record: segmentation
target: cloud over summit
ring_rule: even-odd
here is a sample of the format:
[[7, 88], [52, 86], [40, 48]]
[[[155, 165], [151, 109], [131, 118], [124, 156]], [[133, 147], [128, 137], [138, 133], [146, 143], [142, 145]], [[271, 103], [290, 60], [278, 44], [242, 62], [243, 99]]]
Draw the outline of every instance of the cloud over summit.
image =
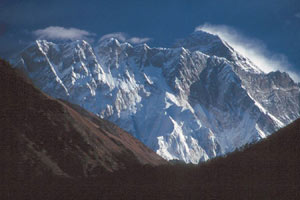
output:
[[138, 37], [129, 37], [126, 33], [120, 32], [116, 32], [114, 33], [110, 33], [102, 36], [99, 41], [102, 41], [106, 39], [113, 38], [117, 39], [122, 42], [128, 42], [132, 44], [138, 44], [145, 43], [151, 40], [151, 38], [145, 37], [144, 38]]
[[88, 31], [75, 28], [67, 28], [56, 26], [50, 26], [48, 27], [43, 29], [39, 29], [34, 31], [33, 32], [34, 35], [41, 39], [45, 39], [62, 40], [69, 40], [86, 39], [90, 37], [94, 36], [94, 34], [89, 32]]

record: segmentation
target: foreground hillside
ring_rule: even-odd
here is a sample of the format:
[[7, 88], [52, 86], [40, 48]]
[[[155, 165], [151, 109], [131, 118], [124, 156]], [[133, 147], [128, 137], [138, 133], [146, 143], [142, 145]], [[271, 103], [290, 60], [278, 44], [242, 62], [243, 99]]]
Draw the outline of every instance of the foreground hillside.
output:
[[157, 165], [167, 163], [161, 158], [132, 136], [126, 132], [109, 122], [100, 119], [94, 115], [70, 104], [52, 98], [42, 93], [21, 75], [16, 73], [6, 62], [0, 60], [0, 118], [1, 116], [0, 126], [1, 166], [4, 170], [2, 175], [7, 176], [13, 176], [17, 178], [47, 175], [57, 175], [69, 177], [81, 177], [96, 176], [104, 172], [125, 169], [137, 165]]
[[41, 93], [1, 61], [0, 73], [1, 105], [1, 124], [0, 129], [1, 157], [0, 199], [136, 199], [300, 199], [300, 193], [300, 118], [291, 124], [258, 143], [224, 157], [220, 157], [199, 165], [176, 164], [172, 165], [162, 165], [164, 161], [143, 145], [123, 131], [108, 122], [99, 119], [84, 110], [61, 101], [55, 100]]
[[156, 167], [137, 167], [102, 175], [92, 179], [74, 179], [49, 177], [16, 183], [12, 185], [3, 184], [1, 190], [2, 194], [15, 199], [116, 199], [223, 199], [300, 199], [300, 175], [299, 171], [300, 167], [300, 149], [299, 145], [300, 119], [286, 127], [282, 129], [267, 139], [240, 152], [236, 152], [226, 157], [212, 160], [199, 166], [182, 164]]
[[300, 119], [286, 127], [282, 129], [267, 139], [240, 152], [236, 152], [223, 158], [217, 158], [199, 166], [192, 165], [180, 164], [169, 166], [134, 168], [103, 175], [100, 177], [93, 179], [61, 180], [53, 179], [50, 186], [48, 181], [44, 181], [32, 182], [25, 192], [30, 198], [59, 199], [150, 199], [222, 199], [264, 199], [300, 199], [300, 175], [299, 171], [300, 167], [300, 148], [299, 144], [300, 140]]

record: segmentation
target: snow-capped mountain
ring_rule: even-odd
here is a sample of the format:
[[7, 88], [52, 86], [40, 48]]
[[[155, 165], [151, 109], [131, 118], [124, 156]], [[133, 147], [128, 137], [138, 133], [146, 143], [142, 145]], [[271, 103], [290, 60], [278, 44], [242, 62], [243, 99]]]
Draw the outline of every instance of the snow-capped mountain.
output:
[[51, 96], [64, 99], [79, 105], [103, 118], [110, 120], [129, 132], [166, 159], [179, 159], [186, 162], [197, 163], [233, 150], [249, 142], [263, 138], [299, 117], [299, 108], [300, 94], [299, 85], [292, 80], [287, 73], [278, 71], [267, 74], [263, 72], [247, 58], [237, 52], [227, 43], [217, 36], [202, 31], [198, 31], [193, 33], [187, 38], [176, 43], [173, 48], [151, 48], [145, 44], [133, 46], [128, 43], [121, 43], [113, 38], [102, 41], [93, 47], [84, 40], [61, 44], [57, 44], [43, 40], [38, 40], [20, 53], [17, 57], [13, 59], [14, 66], [24, 71], [38, 87]]

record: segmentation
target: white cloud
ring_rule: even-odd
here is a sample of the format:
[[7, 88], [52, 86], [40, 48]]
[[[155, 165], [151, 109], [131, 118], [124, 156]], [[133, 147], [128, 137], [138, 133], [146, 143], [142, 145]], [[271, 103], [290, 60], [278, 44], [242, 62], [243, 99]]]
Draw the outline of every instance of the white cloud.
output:
[[117, 33], [110, 33], [102, 36], [99, 41], [102, 41], [110, 38], [114, 38], [120, 40], [118, 41], [125, 42], [127, 37], [127, 35], [125, 33], [119, 32], [115, 32]]
[[130, 37], [125, 33], [121, 32], [117, 32], [115, 33], [110, 33], [102, 36], [99, 41], [102, 41], [106, 39], [113, 38], [117, 39], [122, 42], [128, 42], [132, 44], [138, 44], [145, 43], [151, 40], [151, 38], [145, 37], [146, 38], [134, 37]]
[[94, 36], [94, 34], [87, 31], [75, 28], [67, 28], [56, 26], [50, 26], [44, 29], [40, 29], [33, 31], [33, 34], [39, 38], [41, 39], [45, 39], [64, 40], [70, 40], [83, 39], [87, 39], [92, 36]]
[[206, 23], [206, 24], [196, 27], [194, 31], [200, 30], [208, 32], [214, 34], [218, 35], [219, 37], [223, 39], [236, 50], [243, 55], [247, 57], [263, 71], [267, 73], [271, 71], [277, 71], [275, 70], [285, 71], [289, 73], [294, 80], [299, 81], [300, 77], [295, 73], [291, 69], [291, 65], [283, 54], [275, 54], [270, 52], [266, 47], [262, 41], [256, 39], [252, 39], [245, 36], [233, 28], [225, 25], [214, 25]]
[[150, 41], [150, 38], [145, 38], [133, 37], [129, 39], [128, 38], [128, 42], [134, 44], [139, 44], [144, 43]]

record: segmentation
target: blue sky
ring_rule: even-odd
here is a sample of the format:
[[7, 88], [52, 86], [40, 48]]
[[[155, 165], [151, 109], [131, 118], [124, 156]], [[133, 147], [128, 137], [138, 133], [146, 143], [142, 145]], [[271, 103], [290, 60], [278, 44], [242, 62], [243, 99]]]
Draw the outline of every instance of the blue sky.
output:
[[[73, 39], [83, 37], [92, 41], [97, 41], [106, 34], [117, 33], [126, 39], [137, 42], [144, 41], [151, 46], [161, 46], [166, 47], [171, 46], [178, 39], [186, 37], [198, 27], [206, 24], [212, 30], [222, 31], [226, 30], [230, 35], [236, 35], [237, 38], [230, 38], [241, 43], [246, 42], [247, 47], [252, 47], [269, 58], [276, 60], [296, 73], [300, 73], [300, 0], [188, 0], [92, 0], [82, 1], [53, 0], [49, 1], [35, 0], [0, 0], [0, 57], [5, 57], [19, 50], [35, 39], [43, 37], [66, 40], [70, 33]], [[64, 33], [64, 37], [58, 38], [59, 30]]]

